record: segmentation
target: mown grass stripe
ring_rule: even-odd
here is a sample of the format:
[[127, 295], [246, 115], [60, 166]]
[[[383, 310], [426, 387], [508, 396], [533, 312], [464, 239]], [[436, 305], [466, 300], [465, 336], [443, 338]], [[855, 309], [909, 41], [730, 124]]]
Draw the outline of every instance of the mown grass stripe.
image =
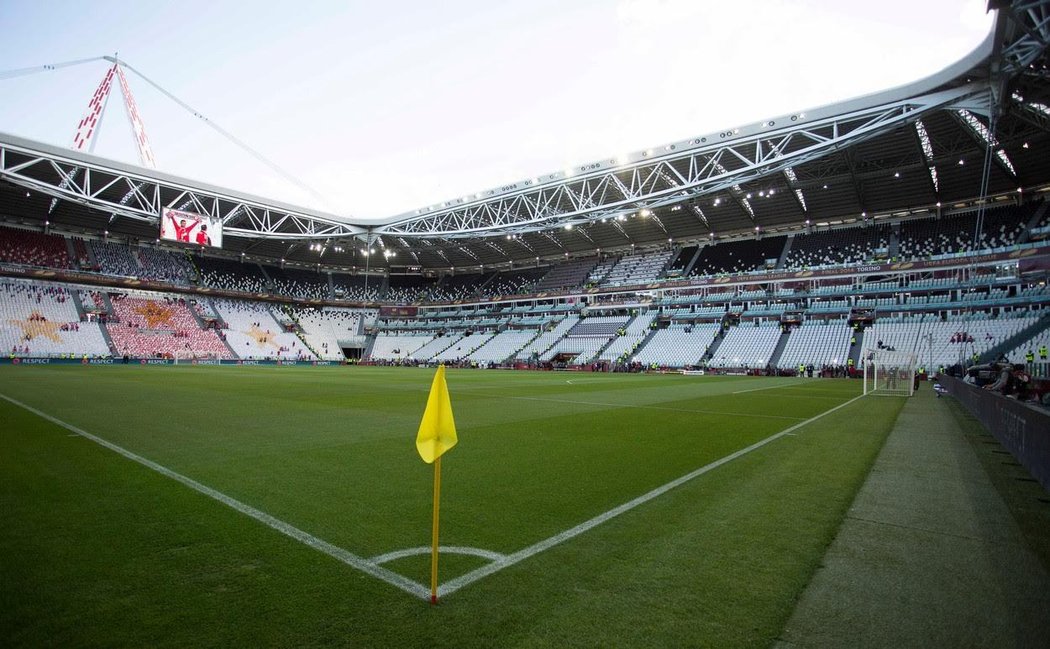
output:
[[430, 593], [426, 587], [341, 548], [333, 545], [251, 506], [108, 441], [85, 431], [6, 395], [0, 393], [0, 398], [76, 434], [186, 486], [264, 524], [281, 533], [340, 561], [341, 562], [422, 599], [429, 599]]
[[864, 396], [858, 396], [730, 454], [652, 490], [634, 499], [590, 519], [578, 525], [454, 579], [439, 587], [439, 596], [447, 596], [472, 583], [500, 571], [573, 538], [658, 497], [698, 477], [770, 443], [794, 431], [855, 402]]

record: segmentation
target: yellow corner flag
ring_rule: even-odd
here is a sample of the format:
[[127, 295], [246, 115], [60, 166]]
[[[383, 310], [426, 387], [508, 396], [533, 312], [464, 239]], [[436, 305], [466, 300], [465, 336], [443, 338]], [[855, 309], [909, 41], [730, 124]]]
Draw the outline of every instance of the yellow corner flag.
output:
[[417, 435], [416, 443], [417, 449], [424, 462], [434, 465], [433, 511], [431, 560], [431, 604], [437, 604], [438, 590], [438, 564], [441, 456], [458, 442], [450, 399], [445, 378], [445, 366], [440, 364], [434, 377], [425, 410]]
[[424, 462], [431, 464], [458, 442], [451, 404], [445, 377], [445, 366], [440, 364], [434, 377], [424, 414], [416, 437], [416, 447]]

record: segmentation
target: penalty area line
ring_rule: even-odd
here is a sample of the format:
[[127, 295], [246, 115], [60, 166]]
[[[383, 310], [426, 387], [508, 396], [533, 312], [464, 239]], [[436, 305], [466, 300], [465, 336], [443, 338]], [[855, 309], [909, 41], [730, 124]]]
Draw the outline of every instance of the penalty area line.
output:
[[766, 445], [784, 436], [793, 435], [794, 431], [855, 402], [864, 396], [860, 395], [783, 430], [746, 447], [710, 463], [578, 525], [518, 551], [503, 557], [439, 586], [439, 595], [447, 596], [468, 585], [511, 566], [582, 534], [618, 516], [650, 501], [700, 476]]
[[0, 398], [67, 430], [85, 438], [217, 501], [285, 535], [356, 569], [424, 600], [430, 600], [429, 588], [400, 575], [370, 561], [320, 539], [304, 531], [205, 485], [83, 430], [6, 395], [0, 393]]

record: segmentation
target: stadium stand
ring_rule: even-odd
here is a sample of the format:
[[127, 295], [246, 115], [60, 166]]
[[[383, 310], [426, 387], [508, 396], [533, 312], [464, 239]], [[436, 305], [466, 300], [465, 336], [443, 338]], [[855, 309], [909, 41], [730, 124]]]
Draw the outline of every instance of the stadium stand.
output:
[[539, 357], [551, 347], [579, 322], [579, 317], [574, 314], [565, 317], [552, 327], [538, 336], [531, 342], [518, 352], [517, 357], [520, 360], [531, 360]]
[[535, 286], [546, 272], [538, 269], [527, 269], [525, 270], [501, 272], [484, 288], [484, 296], [488, 298], [532, 292]]
[[777, 364], [781, 369], [796, 369], [800, 364], [811, 365], [817, 368], [824, 366], [845, 366], [850, 350], [850, 340], [852, 333], [845, 320], [834, 320], [826, 322], [807, 320], [787, 334], [785, 346]]
[[486, 344], [469, 355], [471, 359], [484, 366], [500, 363], [514, 355], [533, 339], [537, 336], [537, 331], [533, 329], [507, 329], [489, 339]]
[[364, 323], [375, 318], [376, 312], [334, 307], [326, 307], [319, 309], [292, 309], [290, 313], [302, 329], [302, 338], [321, 360], [341, 360], [345, 357], [341, 350], [340, 341], [362, 336]]
[[795, 235], [784, 268], [800, 269], [865, 262], [870, 262], [876, 258], [877, 251], [884, 250], [888, 256], [891, 234], [889, 226], [874, 227], [858, 227]]
[[451, 345], [446, 349], [434, 355], [431, 359], [435, 362], [457, 362], [462, 361], [468, 357], [474, 352], [485, 345], [488, 341], [496, 335], [494, 332], [485, 332], [483, 333], [475, 333], [461, 337], [455, 344]]
[[[177, 354], [206, 355], [218, 358], [235, 358], [214, 329], [203, 330], [184, 299], [166, 296], [156, 297], [144, 297], [121, 293], [110, 293], [109, 300], [113, 307], [114, 318], [106, 322], [106, 330], [113, 342], [118, 355], [127, 355], [135, 357], [158, 357], [173, 358]], [[101, 303], [103, 299], [100, 293], [94, 293], [96, 303]]]
[[403, 334], [395, 334], [380, 332], [375, 338], [369, 358], [377, 360], [394, 361], [401, 361], [421, 358], [414, 353], [434, 340], [433, 334], [425, 333]]
[[[130, 246], [94, 240], [87, 243], [96, 262], [91, 269], [108, 275], [131, 277], [142, 277], [143, 267]], [[84, 264], [80, 264], [83, 269]]]
[[408, 304], [419, 301], [427, 293], [428, 287], [433, 281], [418, 275], [390, 275], [388, 288], [383, 297], [383, 301], [399, 304]]
[[418, 359], [428, 361], [447, 349], [456, 346], [459, 341], [464, 337], [462, 332], [450, 332], [443, 336], [438, 336], [434, 338], [429, 342], [415, 350], [413, 356]]
[[428, 298], [434, 301], [446, 301], [467, 300], [480, 297], [482, 287], [494, 277], [495, 273], [446, 276], [435, 286], [431, 288]]
[[634, 352], [651, 332], [651, 326], [657, 315], [657, 311], [649, 311], [634, 318], [622, 329], [622, 333], [613, 339], [598, 355], [598, 360], [611, 361], [622, 357], [625, 359]]
[[200, 285], [234, 291], [253, 293], [265, 293], [265, 279], [258, 264], [199, 256], [194, 259], [199, 271]]
[[552, 266], [544, 276], [535, 285], [534, 290], [538, 292], [548, 292], [560, 290], [568, 290], [581, 287], [586, 283], [591, 272], [599, 262], [597, 256], [583, 259], [566, 262]]
[[721, 328], [720, 323], [706, 323], [695, 325], [674, 324], [664, 329], [658, 330], [653, 336], [635, 355], [632, 359], [646, 366], [653, 364], [663, 367], [676, 367], [697, 366]]
[[694, 245], [685, 247], [679, 250], [667, 267], [665, 274], [669, 277], [679, 277], [684, 275], [687, 268], [698, 251], [699, 247]]
[[780, 236], [756, 239], [710, 243], [703, 246], [692, 270], [689, 276], [706, 276], [730, 273], [745, 273], [754, 271], [764, 267], [766, 259], [779, 259], [787, 238]]
[[65, 238], [60, 236], [3, 227], [0, 227], [0, 261], [30, 266], [64, 269], [73, 268]]
[[377, 300], [383, 285], [383, 278], [378, 276], [332, 274], [333, 293], [336, 298], [355, 301], [373, 302]]
[[316, 356], [295, 333], [286, 331], [271, 311], [271, 307], [260, 303], [243, 300], [215, 299], [210, 302], [225, 325], [222, 333], [229, 345], [240, 358], [256, 360], [314, 360]]
[[327, 274], [315, 271], [287, 268], [268, 267], [264, 270], [270, 277], [274, 293], [291, 297], [325, 300], [330, 300], [332, 297]]
[[617, 265], [620, 259], [619, 255], [612, 255], [607, 257], [592, 268], [588, 274], [585, 281], [587, 286], [597, 286], [601, 284]]
[[718, 368], [735, 368], [764, 369], [769, 362], [781, 334], [779, 323], [765, 322], [745, 323], [729, 329], [715, 352], [715, 357], [708, 360], [708, 366]]
[[568, 354], [575, 355], [573, 361], [576, 365], [586, 363], [593, 360], [601, 348], [609, 342], [628, 322], [630, 318], [626, 316], [595, 316], [581, 319], [567, 332], [565, 336], [546, 351], [540, 355], [540, 360], [546, 361], [554, 358], [560, 354]]
[[23, 281], [5, 281], [0, 284], [0, 349], [5, 355], [19, 357], [108, 356], [111, 352], [102, 334], [99, 323], [82, 318], [76, 309], [75, 298], [66, 287]]
[[905, 222], [901, 224], [899, 254], [902, 259], [917, 259], [1007, 247], [1016, 243], [1020, 234], [1024, 231], [1026, 220], [1032, 216], [1037, 202], [1020, 206], [1002, 206], [986, 211], [979, 235], [975, 237], [977, 221], [974, 214], [953, 215], [945, 218]]
[[674, 254], [673, 251], [662, 250], [653, 252], [624, 256], [616, 263], [600, 281], [600, 286], [619, 286], [633, 284], [642, 284], [654, 281], [662, 275], [664, 269]]
[[142, 278], [182, 285], [189, 283], [196, 273], [192, 263], [185, 252], [168, 251], [150, 247], [141, 247], [134, 251], [142, 269]]

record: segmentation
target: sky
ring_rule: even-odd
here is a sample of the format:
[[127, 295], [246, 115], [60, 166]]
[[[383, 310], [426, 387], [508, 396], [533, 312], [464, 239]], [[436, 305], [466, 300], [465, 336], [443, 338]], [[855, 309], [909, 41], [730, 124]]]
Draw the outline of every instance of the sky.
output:
[[[984, 0], [461, 0], [392, 3], [302, 0], [298, 2], [186, 0], [175, 2], [4, 0], [0, 3], [0, 131], [68, 147], [90, 97], [109, 66], [103, 61], [7, 79], [4, 71], [114, 54], [299, 180], [317, 195], [280, 176], [133, 74], [128, 77], [160, 171], [332, 213], [358, 222], [395, 216], [435, 203], [574, 166], [828, 104], [915, 81], [943, 69], [976, 48], [993, 22]], [[116, 87], [93, 153], [137, 165], [138, 155]]]

